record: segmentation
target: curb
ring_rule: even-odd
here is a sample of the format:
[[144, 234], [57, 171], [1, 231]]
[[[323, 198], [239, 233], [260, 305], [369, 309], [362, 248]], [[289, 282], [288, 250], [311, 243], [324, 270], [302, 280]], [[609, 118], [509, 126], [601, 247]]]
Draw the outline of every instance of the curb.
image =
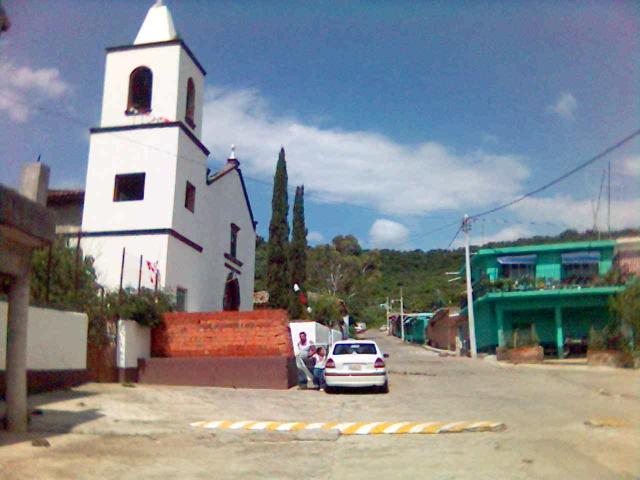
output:
[[336, 431], [341, 435], [367, 435], [390, 434], [435, 434], [473, 432], [496, 432], [506, 430], [506, 425], [500, 422], [479, 421], [475, 422], [320, 422], [314, 423], [292, 422], [256, 421], [243, 420], [245, 421], [202, 421], [191, 423], [192, 427], [211, 429], [262, 431], [293, 432], [315, 430]]

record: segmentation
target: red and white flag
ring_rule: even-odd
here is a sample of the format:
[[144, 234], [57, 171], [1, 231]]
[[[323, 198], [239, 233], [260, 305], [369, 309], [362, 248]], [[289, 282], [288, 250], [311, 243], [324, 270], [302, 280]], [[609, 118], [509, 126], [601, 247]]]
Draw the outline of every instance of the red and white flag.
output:
[[151, 274], [150, 276], [150, 280], [152, 284], [155, 284], [155, 282], [159, 272], [158, 267], [158, 262], [151, 263], [151, 262], [147, 260], [146, 263], [149, 270]]

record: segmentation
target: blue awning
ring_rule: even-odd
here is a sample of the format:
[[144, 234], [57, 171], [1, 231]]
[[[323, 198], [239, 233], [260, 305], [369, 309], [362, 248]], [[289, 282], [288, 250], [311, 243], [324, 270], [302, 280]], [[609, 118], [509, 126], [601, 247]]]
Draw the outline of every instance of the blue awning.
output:
[[531, 254], [529, 255], [505, 256], [498, 257], [497, 259], [500, 264], [505, 265], [523, 264], [526, 265], [535, 265], [537, 257], [537, 254]]
[[578, 252], [566, 253], [561, 255], [563, 264], [590, 264], [599, 263], [602, 254], [598, 251], [580, 251]]

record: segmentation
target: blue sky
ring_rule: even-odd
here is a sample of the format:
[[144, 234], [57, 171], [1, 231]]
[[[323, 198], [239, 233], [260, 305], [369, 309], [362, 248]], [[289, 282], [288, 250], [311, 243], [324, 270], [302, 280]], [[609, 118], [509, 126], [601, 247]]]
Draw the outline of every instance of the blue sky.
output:
[[[167, 1], [177, 30], [208, 71], [203, 140], [213, 150], [209, 161], [215, 169], [227, 157], [229, 144], [236, 143], [261, 235], [268, 228], [272, 177], [280, 144], [286, 148], [291, 185], [305, 183], [307, 220], [312, 242], [327, 241], [337, 234], [354, 233], [364, 245], [427, 249], [446, 247], [457, 226], [429, 235], [432, 230], [510, 199], [570, 169], [640, 127], [640, 9], [635, 2], [254, 2]], [[82, 187], [86, 170], [88, 128], [98, 123], [103, 84], [104, 47], [131, 44], [152, 1], [4, 1], [13, 27], [0, 41], [0, 183], [16, 185], [21, 166], [39, 155], [52, 167], [52, 185], [59, 187]], [[472, 236], [478, 242], [591, 227], [605, 160], [543, 194], [475, 224]], [[635, 141], [612, 154], [612, 226], [640, 226], [640, 141]], [[600, 208], [597, 223], [606, 226], [606, 206]]]

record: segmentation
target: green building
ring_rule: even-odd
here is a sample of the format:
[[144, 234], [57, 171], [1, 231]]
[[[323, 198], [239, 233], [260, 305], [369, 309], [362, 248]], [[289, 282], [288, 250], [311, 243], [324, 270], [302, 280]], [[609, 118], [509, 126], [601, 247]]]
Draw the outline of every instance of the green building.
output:
[[[566, 340], [585, 341], [591, 328], [602, 329], [610, 320], [608, 305], [611, 296], [624, 289], [624, 285], [617, 284], [612, 272], [616, 242], [611, 240], [535, 245], [480, 250], [471, 259], [474, 296], [475, 331], [478, 351], [491, 352], [498, 346], [505, 346], [515, 330], [526, 331], [534, 327], [546, 354], [555, 353], [561, 358]], [[466, 308], [460, 313], [466, 315]]]
[[433, 313], [411, 313], [404, 317], [405, 327], [405, 340], [413, 343], [424, 344], [426, 339], [426, 330], [429, 320], [433, 315]]

